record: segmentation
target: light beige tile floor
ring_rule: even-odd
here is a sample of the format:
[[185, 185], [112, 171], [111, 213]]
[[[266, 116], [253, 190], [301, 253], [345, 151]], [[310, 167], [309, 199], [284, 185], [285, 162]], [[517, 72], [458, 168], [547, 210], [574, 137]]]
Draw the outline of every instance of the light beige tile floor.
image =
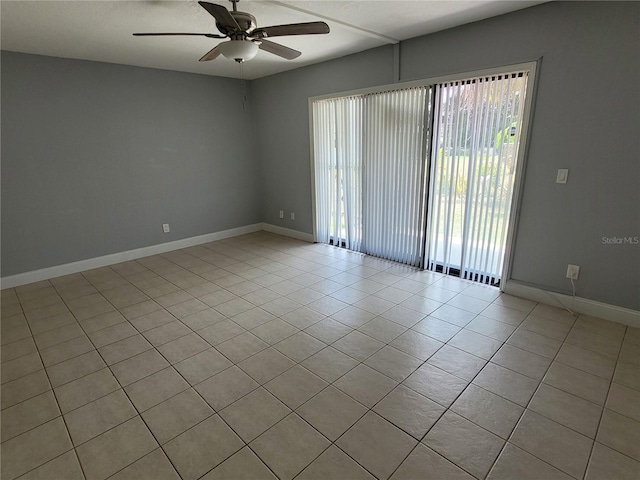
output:
[[62, 480], [87, 479], [374, 479], [640, 479], [640, 331], [592, 317], [574, 317], [565, 310], [502, 294], [497, 289], [411, 268], [324, 245], [314, 245], [260, 232], [2, 291], [1, 394], [2, 478]]

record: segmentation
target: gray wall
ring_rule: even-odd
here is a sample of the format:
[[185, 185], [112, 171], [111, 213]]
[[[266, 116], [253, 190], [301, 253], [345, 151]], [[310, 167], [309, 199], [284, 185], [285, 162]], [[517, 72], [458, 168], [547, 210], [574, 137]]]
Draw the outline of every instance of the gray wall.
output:
[[[515, 280], [554, 291], [570, 293], [570, 282], [564, 278], [568, 262], [582, 266], [576, 295], [627, 308], [640, 309], [640, 245], [602, 245], [602, 237], [640, 236], [640, 151], [637, 137], [640, 117], [640, 58], [638, 54], [640, 6], [637, 2], [554, 2], [401, 43], [401, 80], [404, 81], [542, 59], [525, 178], [521, 218], [518, 226], [512, 275]], [[390, 49], [380, 49], [254, 81], [256, 125], [263, 173], [263, 221], [311, 233], [312, 229], [307, 97], [392, 82], [393, 61]], [[554, 184], [557, 168], [570, 168], [568, 185]], [[295, 210], [297, 221], [277, 220], [277, 209]]]
[[[242, 111], [242, 93], [239, 80], [116, 65], [22, 54], [2, 51], [2, 179], [1, 184], [2, 272], [5, 276], [260, 222], [260, 179], [253, 152], [250, 110]], [[162, 223], [170, 223], [172, 233], [162, 234]], [[249, 134], [237, 129], [236, 125], [247, 126]]]

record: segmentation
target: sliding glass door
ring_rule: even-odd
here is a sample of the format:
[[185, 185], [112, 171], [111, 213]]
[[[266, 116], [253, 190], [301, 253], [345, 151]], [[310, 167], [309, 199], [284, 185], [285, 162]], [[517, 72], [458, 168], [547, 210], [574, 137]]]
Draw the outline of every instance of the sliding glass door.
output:
[[316, 234], [317, 240], [380, 257], [491, 284], [499, 283], [503, 268], [511, 215], [525, 111], [529, 71], [522, 70], [403, 88], [397, 88], [313, 101], [312, 107]]

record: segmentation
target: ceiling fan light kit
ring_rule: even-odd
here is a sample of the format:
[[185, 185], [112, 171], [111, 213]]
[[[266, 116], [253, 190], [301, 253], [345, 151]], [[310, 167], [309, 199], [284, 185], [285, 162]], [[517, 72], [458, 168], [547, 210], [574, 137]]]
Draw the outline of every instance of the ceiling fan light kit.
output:
[[219, 47], [220, 53], [227, 58], [234, 60], [239, 63], [251, 60], [257, 55], [259, 48], [258, 44], [248, 40], [232, 40], [220, 44]]
[[258, 28], [255, 17], [245, 12], [237, 11], [237, 4], [239, 0], [229, 0], [233, 5], [232, 12], [220, 5], [201, 1], [197, 2], [216, 20], [216, 26], [221, 34], [203, 33], [134, 33], [133, 36], [178, 36], [182, 35], [197, 36], [202, 36], [210, 38], [229, 38], [229, 41], [220, 43], [200, 58], [200, 61], [209, 61], [215, 59], [221, 54], [225, 57], [241, 63], [251, 60], [257, 55], [258, 50], [263, 50], [289, 60], [299, 57], [301, 52], [265, 39], [273, 37], [294, 35], [327, 34], [330, 30], [328, 25], [324, 22], [311, 22], [281, 25]]

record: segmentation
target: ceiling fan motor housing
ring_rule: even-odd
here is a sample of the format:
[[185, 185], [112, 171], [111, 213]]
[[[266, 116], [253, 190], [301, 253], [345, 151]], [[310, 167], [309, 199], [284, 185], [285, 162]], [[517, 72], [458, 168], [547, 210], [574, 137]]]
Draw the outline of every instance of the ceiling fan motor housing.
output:
[[241, 39], [250, 36], [251, 32], [257, 27], [257, 23], [255, 17], [249, 13], [237, 11], [230, 11], [231, 16], [235, 19], [241, 30], [242, 31], [238, 31], [232, 27], [216, 22], [216, 25], [219, 31], [233, 39]]

